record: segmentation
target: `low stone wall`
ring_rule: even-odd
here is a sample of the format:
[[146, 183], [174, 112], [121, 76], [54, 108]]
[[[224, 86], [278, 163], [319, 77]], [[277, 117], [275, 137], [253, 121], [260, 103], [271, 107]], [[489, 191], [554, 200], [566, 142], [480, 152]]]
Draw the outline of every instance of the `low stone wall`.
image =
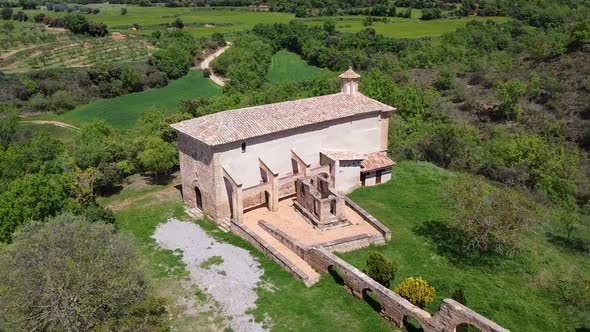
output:
[[275, 227], [271, 224], [264, 220], [260, 220], [258, 223], [261, 227], [264, 230], [270, 234], [276, 239], [296, 254], [301, 258], [305, 260], [305, 254], [309, 249], [309, 247], [304, 245], [281, 230]]
[[245, 225], [239, 224], [234, 220], [232, 220], [230, 230], [235, 234], [247, 241], [264, 254], [279, 264], [282, 268], [286, 270], [298, 279], [303, 281], [307, 285], [312, 285], [315, 281], [310, 280], [306, 274], [294, 265], [280, 253], [272, 248], [268, 243]]
[[344, 284], [353, 295], [359, 298], [365, 298], [370, 291], [377, 297], [381, 308], [381, 313], [385, 318], [390, 320], [402, 327], [405, 317], [413, 317], [419, 321], [425, 332], [454, 332], [457, 326], [464, 323], [473, 325], [483, 332], [509, 332], [509, 331], [465, 306], [451, 299], [445, 299], [441, 305], [440, 310], [433, 316], [429, 313], [421, 309], [375, 281], [350, 264], [337, 257], [325, 248], [318, 246], [309, 249], [305, 256], [306, 262], [319, 271], [325, 273], [334, 273], [333, 271], [339, 271]]
[[361, 215], [365, 220], [379, 231], [385, 239], [385, 241], [389, 241], [391, 238], [391, 231], [384, 225], [370, 214], [359, 206], [348, 197], [344, 196], [345, 202], [348, 206]]
[[367, 234], [360, 234], [358, 235], [352, 236], [332, 241], [325, 242], [320, 244], [319, 245], [325, 248], [331, 252], [348, 252], [373, 245], [385, 244], [385, 239], [381, 236], [371, 236]]

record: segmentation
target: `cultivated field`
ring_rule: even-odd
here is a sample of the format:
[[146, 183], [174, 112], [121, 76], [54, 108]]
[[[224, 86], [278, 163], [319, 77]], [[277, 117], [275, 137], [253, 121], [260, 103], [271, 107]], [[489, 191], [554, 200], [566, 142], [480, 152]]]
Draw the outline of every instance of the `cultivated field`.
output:
[[103, 119], [117, 129], [127, 129], [133, 127], [143, 112], [151, 108], [157, 108], [166, 111], [172, 111], [176, 110], [178, 102], [187, 98], [196, 98], [216, 95], [221, 93], [221, 89], [207, 78], [203, 77], [202, 72], [197, 70], [191, 70], [189, 74], [177, 80], [170, 82], [166, 87], [157, 89], [151, 89], [141, 92], [121, 96], [109, 99], [101, 99], [67, 112], [61, 115], [46, 115], [35, 118], [42, 119], [48, 119], [61, 121], [79, 126], [79, 125], [93, 121], [97, 119]]
[[299, 82], [310, 78], [318, 72], [319, 68], [310, 65], [298, 55], [294, 53], [285, 50], [281, 50], [272, 57], [271, 64], [267, 76], [268, 81], [272, 84], [287, 81]]
[[118, 33], [113, 34], [106, 38], [94, 38], [74, 35], [63, 29], [48, 28], [41, 24], [27, 23], [19, 23], [12, 32], [5, 33], [0, 36], [0, 69], [5, 72], [22, 72], [34, 69], [41, 69], [89, 66], [99, 64], [128, 62], [145, 60], [153, 48], [144, 38], [134, 36], [128, 36]]
[[[269, 12], [255, 12], [240, 8], [190, 8], [145, 7], [122, 5], [100, 4], [92, 4], [88, 7], [100, 8], [100, 13], [93, 15], [88, 15], [89, 20], [99, 21], [108, 25], [110, 31], [145, 35], [149, 35], [155, 30], [166, 29], [165, 24], [171, 23], [178, 17], [195, 36], [206, 36], [217, 32], [226, 34], [250, 29], [257, 23], [285, 23], [295, 19], [294, 15], [289, 13]], [[488, 18], [474, 18], [446, 19], [423, 21], [419, 19], [421, 11], [414, 9], [411, 18], [390, 17], [388, 23], [379, 22], [373, 23], [372, 27], [379, 33], [387, 37], [412, 38], [438, 36], [446, 32], [453, 31], [463, 26], [472, 19], [483, 20], [492, 19], [498, 21], [505, 21], [509, 18], [496, 17]], [[357, 32], [365, 28], [362, 24], [363, 16], [339, 16], [335, 17], [309, 18], [297, 19], [314, 24], [321, 24], [323, 20], [328, 19], [336, 20], [338, 29], [347, 32]], [[48, 12], [42, 6], [41, 9], [24, 11], [31, 17], [40, 12], [44, 12], [51, 16], [63, 16], [63, 13]], [[130, 30], [135, 22], [141, 26], [141, 30]], [[125, 15], [121, 15], [121, 10], [124, 6], [129, 12]]]

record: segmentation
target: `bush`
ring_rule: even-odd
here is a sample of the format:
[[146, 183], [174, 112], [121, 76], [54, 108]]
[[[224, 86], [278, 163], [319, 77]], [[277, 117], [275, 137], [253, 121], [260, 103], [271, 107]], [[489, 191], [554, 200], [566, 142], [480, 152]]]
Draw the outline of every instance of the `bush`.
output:
[[28, 20], [28, 17], [24, 12], [20, 11], [15, 14], [14, 13], [13, 19], [17, 21], [24, 22]]
[[78, 14], [67, 14], [63, 19], [65, 28], [76, 34], [83, 34], [87, 32], [89, 23], [87, 19], [83, 16]]
[[391, 279], [393, 280], [398, 269], [398, 265], [394, 262], [389, 261], [385, 256], [380, 253], [376, 252], [371, 252], [367, 258], [366, 265], [363, 271], [365, 273], [370, 277], [384, 286], [389, 287]]
[[9, 20], [12, 18], [13, 14], [13, 9], [9, 7], [5, 7], [0, 10], [0, 18], [2, 18], [4, 20]]
[[477, 177], [468, 175], [460, 175], [451, 180], [446, 190], [455, 207], [456, 215], [453, 222], [454, 229], [463, 239], [463, 248], [466, 253], [513, 255], [519, 253], [522, 246], [522, 235], [532, 221], [529, 204], [526, 198], [512, 190], [505, 188], [497, 188]]
[[178, 17], [172, 22], [171, 26], [176, 28], [179, 29], [183, 29], [185, 26], [182, 20]]
[[116, 227], [115, 221], [115, 217], [114, 213], [110, 210], [100, 205], [96, 204], [89, 204], [84, 210], [82, 215], [86, 221], [92, 223], [99, 222], [103, 222], [107, 224], [111, 224]]
[[422, 15], [420, 19], [423, 20], [427, 20], [438, 19], [442, 17], [442, 13], [441, 9], [437, 8], [426, 8], [422, 10]]
[[420, 277], [415, 278], [413, 277], [409, 277], [404, 280], [395, 290], [396, 293], [420, 308], [424, 308], [424, 307], [432, 302], [435, 296], [436, 292], [435, 288], [429, 285], [425, 280]]
[[526, 85], [515, 79], [504, 82], [499, 82], [496, 84], [495, 91], [496, 96], [500, 102], [498, 109], [501, 115], [508, 120], [519, 120], [522, 116], [523, 109], [519, 102], [521, 97], [526, 93]]
[[150, 63], [166, 74], [171, 79], [177, 79], [187, 74], [190, 68], [191, 62], [191, 56], [189, 52], [180, 45], [172, 45], [166, 48], [158, 50], [153, 53]]
[[455, 79], [454, 74], [452, 71], [448, 70], [441, 70], [438, 74], [437, 81], [436, 79], [435, 86], [440, 90], [449, 90], [453, 88], [455, 84]]

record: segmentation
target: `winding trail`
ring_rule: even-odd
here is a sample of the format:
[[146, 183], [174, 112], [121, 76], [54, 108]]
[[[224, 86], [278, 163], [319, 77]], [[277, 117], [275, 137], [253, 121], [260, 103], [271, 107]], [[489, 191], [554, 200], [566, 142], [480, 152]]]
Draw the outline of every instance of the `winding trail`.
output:
[[[228, 49], [231, 45], [229, 42], [226, 46], [222, 47], [210, 55], [205, 58], [199, 65], [199, 69], [203, 70], [210, 69], [210, 62], [212, 61]], [[216, 75], [211, 69], [210, 72], [209, 79], [210, 79], [216, 84], [222, 87], [226, 84], [223, 77]]]
[[73, 125], [58, 121], [42, 120], [29, 120], [25, 121], [20, 121], [23, 123], [45, 124], [49, 124], [54, 125], [60, 127], [72, 129], [78, 131], [80, 130], [80, 128]]

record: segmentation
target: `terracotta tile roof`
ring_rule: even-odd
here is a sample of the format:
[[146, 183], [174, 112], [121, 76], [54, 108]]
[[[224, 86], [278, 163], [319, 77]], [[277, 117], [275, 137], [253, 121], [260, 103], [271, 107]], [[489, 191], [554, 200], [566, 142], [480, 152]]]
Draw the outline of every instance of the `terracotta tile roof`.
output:
[[361, 171], [369, 171], [389, 167], [396, 165], [396, 163], [389, 158], [387, 156], [386, 152], [376, 152], [367, 154], [365, 159], [361, 163]]
[[349, 67], [349, 69], [338, 76], [341, 78], [360, 78], [360, 75], [353, 71], [352, 67]]
[[320, 152], [332, 160], [363, 160], [366, 158], [366, 154], [363, 154], [350, 151], [332, 150], [324, 150]]
[[332, 160], [361, 160], [361, 171], [365, 172], [382, 168], [394, 166], [396, 163], [387, 157], [387, 152], [377, 152], [362, 154], [364, 153], [357, 153], [352, 151], [332, 150], [324, 150], [320, 152]]
[[170, 125], [176, 130], [199, 140], [209, 145], [215, 146], [288, 130], [313, 124], [325, 122], [361, 114], [382, 111], [392, 111], [394, 108], [358, 93], [351, 94], [338, 93], [328, 95], [264, 105], [226, 111], [195, 118]]

